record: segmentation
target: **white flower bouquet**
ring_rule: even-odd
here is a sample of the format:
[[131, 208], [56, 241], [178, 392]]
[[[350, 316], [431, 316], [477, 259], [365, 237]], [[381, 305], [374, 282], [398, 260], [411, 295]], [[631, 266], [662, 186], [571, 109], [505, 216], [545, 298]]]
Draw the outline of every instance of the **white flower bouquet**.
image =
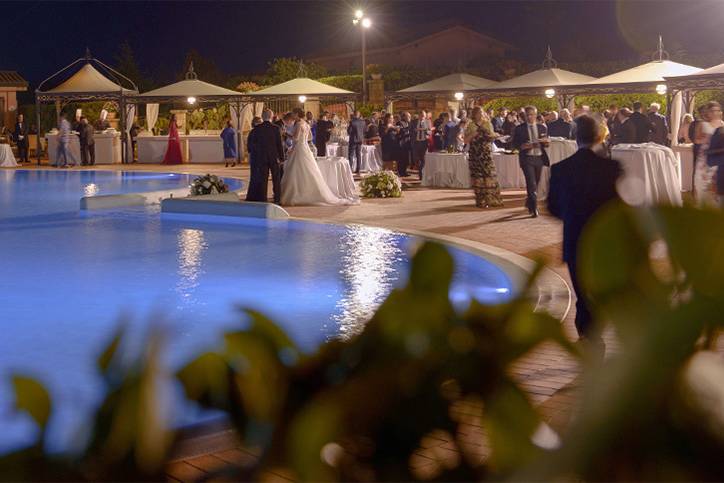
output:
[[228, 192], [229, 188], [222, 178], [215, 175], [206, 174], [206, 175], [195, 178], [190, 187], [190, 195], [194, 196], [216, 194]]
[[388, 170], [368, 175], [361, 180], [360, 187], [362, 196], [366, 198], [396, 198], [402, 196], [402, 186], [400, 180], [394, 172]]

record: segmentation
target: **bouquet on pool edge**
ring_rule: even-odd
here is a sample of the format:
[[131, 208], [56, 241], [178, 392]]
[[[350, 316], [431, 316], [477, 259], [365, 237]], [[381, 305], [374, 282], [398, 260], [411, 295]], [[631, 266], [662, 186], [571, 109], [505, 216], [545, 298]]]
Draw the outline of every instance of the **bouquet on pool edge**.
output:
[[215, 175], [206, 174], [206, 175], [195, 178], [190, 186], [190, 195], [193, 196], [206, 195], [224, 193], [229, 192], [229, 186], [225, 183], [223, 179]]
[[387, 170], [376, 173], [373, 173], [363, 178], [360, 184], [361, 195], [366, 198], [396, 198], [401, 196], [402, 192], [402, 185], [397, 175], [391, 171]]

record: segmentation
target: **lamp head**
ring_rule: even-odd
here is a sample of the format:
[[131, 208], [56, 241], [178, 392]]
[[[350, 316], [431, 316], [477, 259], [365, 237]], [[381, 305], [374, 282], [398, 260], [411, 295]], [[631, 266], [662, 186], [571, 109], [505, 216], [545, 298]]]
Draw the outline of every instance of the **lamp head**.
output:
[[655, 89], [657, 94], [662, 95], [666, 94], [667, 92], [667, 86], [664, 84], [658, 84]]
[[306, 96], [302, 95], [301, 94], [298, 98], [299, 102], [303, 104], [306, 102], [307, 98]]
[[187, 100], [188, 104], [192, 105], [196, 103], [196, 98], [192, 96], [191, 96], [187, 98]]
[[553, 98], [556, 94], [555, 89], [551, 88], [547, 88], [544, 93], [547, 99], [548, 98]]
[[461, 101], [464, 97], [464, 93], [462, 92], [456, 92], [454, 95], [454, 97], [457, 101]]

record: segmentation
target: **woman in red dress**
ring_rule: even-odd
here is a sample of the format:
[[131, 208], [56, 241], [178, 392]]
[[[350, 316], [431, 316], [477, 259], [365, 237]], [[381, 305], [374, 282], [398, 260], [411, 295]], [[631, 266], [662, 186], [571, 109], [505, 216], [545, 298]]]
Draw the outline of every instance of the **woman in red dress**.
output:
[[172, 113], [169, 124], [169, 139], [167, 149], [162, 164], [167, 165], [182, 164], [183, 162], [181, 150], [180, 139], [179, 137], [175, 114]]

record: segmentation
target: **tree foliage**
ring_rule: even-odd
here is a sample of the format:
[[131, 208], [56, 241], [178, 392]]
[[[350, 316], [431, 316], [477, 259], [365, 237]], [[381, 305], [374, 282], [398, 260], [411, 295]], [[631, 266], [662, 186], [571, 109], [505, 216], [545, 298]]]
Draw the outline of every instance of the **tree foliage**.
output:
[[320, 65], [313, 63], [304, 63], [303, 60], [293, 57], [283, 57], [281, 58], [276, 58], [269, 62], [267, 70], [262, 81], [262, 85], [272, 85], [284, 82], [299, 77], [307, 77], [313, 79], [319, 79], [327, 74], [326, 68]]

